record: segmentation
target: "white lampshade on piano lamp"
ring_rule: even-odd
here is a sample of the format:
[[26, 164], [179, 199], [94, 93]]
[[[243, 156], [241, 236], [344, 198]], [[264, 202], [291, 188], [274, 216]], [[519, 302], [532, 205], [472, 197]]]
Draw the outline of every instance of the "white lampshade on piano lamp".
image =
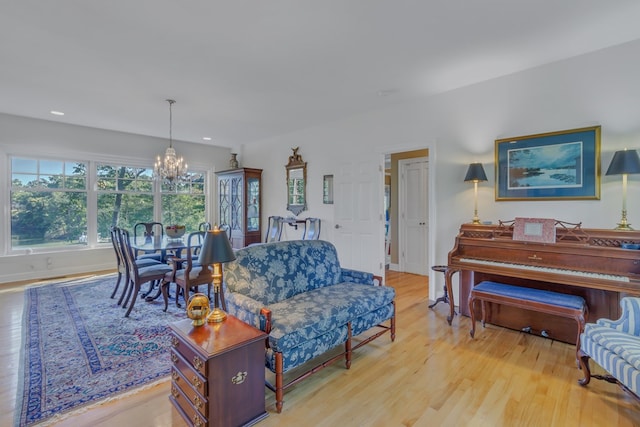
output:
[[471, 163], [468, 168], [464, 181], [467, 182], [474, 182], [474, 216], [472, 222], [474, 224], [479, 224], [480, 222], [478, 215], [478, 182], [488, 181], [483, 167], [481, 163]]
[[638, 154], [637, 150], [625, 150], [615, 152], [611, 162], [605, 175], [622, 175], [623, 191], [622, 213], [622, 217], [620, 222], [615, 229], [620, 230], [631, 230], [633, 229], [627, 221], [627, 211], [626, 207], [627, 193], [627, 174], [640, 174], [640, 157]]

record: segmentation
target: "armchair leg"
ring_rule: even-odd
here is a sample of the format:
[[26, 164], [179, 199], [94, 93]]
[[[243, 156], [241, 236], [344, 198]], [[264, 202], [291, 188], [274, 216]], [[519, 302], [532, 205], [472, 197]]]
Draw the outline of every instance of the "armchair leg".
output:
[[580, 363], [580, 368], [583, 372], [584, 378], [578, 381], [581, 386], [585, 386], [590, 383], [591, 375], [589, 364], [590, 357], [581, 350], [578, 351], [578, 356]]

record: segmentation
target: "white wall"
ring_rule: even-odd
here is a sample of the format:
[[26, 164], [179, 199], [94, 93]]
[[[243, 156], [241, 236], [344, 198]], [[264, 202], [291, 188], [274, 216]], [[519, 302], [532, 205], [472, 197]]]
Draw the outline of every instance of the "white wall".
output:
[[[285, 165], [293, 147], [300, 146], [300, 152], [308, 163], [308, 210], [300, 216], [316, 216], [323, 220], [321, 237], [331, 241], [333, 237], [333, 205], [322, 205], [322, 175], [335, 173], [334, 167], [339, 156], [361, 156], [370, 158], [395, 150], [400, 151], [429, 147], [430, 151], [430, 168], [434, 171], [431, 194], [434, 210], [431, 216], [432, 264], [445, 263], [460, 224], [471, 219], [473, 212], [473, 187], [462, 181], [469, 162], [482, 161], [490, 181], [479, 186], [479, 213], [482, 220], [512, 219], [516, 216], [551, 217], [572, 222], [581, 222], [587, 228], [612, 228], [620, 218], [621, 202], [621, 178], [603, 176], [600, 201], [494, 202], [494, 139], [596, 125], [602, 125], [602, 168], [604, 173], [615, 150], [640, 147], [640, 86], [637, 82], [640, 71], [640, 42], [633, 42], [431, 97], [235, 148], [241, 166], [263, 168], [263, 221], [269, 215], [287, 215], [286, 206]], [[166, 140], [61, 124], [0, 114], [0, 171], [0, 200], [6, 200], [7, 174], [6, 154], [36, 150], [40, 153], [91, 153], [106, 157], [128, 152], [132, 159], [146, 160], [165, 150]], [[110, 250], [88, 249], [71, 255], [59, 253], [0, 257], [0, 282], [52, 276], [113, 266]], [[176, 149], [195, 167], [202, 165], [219, 170], [228, 168], [229, 150], [201, 145], [176, 142]], [[629, 183], [629, 222], [640, 229], [640, 176], [631, 176]], [[8, 233], [8, 206], [3, 206], [1, 232]], [[431, 277], [437, 281], [430, 291], [441, 289], [441, 277]], [[295, 231], [287, 227], [285, 238], [296, 238]]]
[[[105, 161], [126, 158], [134, 165], [152, 166], [154, 157], [163, 153], [168, 145], [168, 140], [86, 127], [67, 125], [51, 121], [47, 121], [9, 115], [0, 113], [0, 200], [8, 200], [7, 190], [10, 180], [7, 155], [50, 155], [62, 158], [101, 160]], [[62, 276], [68, 274], [88, 272], [115, 268], [115, 259], [112, 247], [106, 246], [70, 251], [55, 251], [47, 253], [23, 254], [11, 254], [6, 246], [6, 238], [10, 233], [10, 207], [3, 202], [0, 221], [0, 284], [13, 281]], [[230, 149], [178, 141], [174, 141], [174, 146], [179, 154], [185, 158], [191, 169], [207, 170], [211, 172], [227, 169], [230, 157]], [[215, 176], [211, 173], [209, 217], [212, 223], [216, 222], [215, 183]]]
[[[298, 146], [308, 165], [309, 210], [301, 215], [323, 218], [322, 239], [331, 240], [332, 205], [321, 205], [321, 175], [334, 173], [333, 166], [339, 156], [390, 152], [395, 147], [401, 150], [430, 147], [430, 166], [435, 170], [432, 199], [436, 206], [430, 222], [430, 237], [433, 241], [432, 265], [446, 263], [460, 224], [469, 221], [473, 214], [473, 186], [462, 182], [469, 162], [479, 161], [484, 164], [489, 181], [479, 185], [479, 214], [482, 220], [512, 219], [517, 216], [550, 217], [571, 222], [582, 222], [584, 228], [613, 228], [620, 219], [621, 205], [621, 177], [601, 177], [601, 200], [495, 202], [494, 197], [494, 139], [598, 125], [602, 125], [601, 168], [604, 175], [615, 150], [640, 148], [640, 42], [632, 42], [424, 99], [361, 115], [242, 147], [243, 162], [264, 169], [263, 215], [286, 214], [284, 167], [291, 148]], [[640, 175], [629, 178], [629, 222], [640, 229]], [[441, 291], [442, 278], [432, 276], [438, 284], [429, 291]]]

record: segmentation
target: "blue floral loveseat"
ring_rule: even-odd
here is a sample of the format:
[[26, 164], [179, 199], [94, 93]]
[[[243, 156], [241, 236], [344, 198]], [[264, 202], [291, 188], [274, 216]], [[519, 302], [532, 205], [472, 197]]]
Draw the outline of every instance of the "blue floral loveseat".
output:
[[[332, 362], [344, 357], [347, 369], [350, 367], [352, 351], [390, 330], [392, 342], [395, 338], [395, 289], [380, 285], [380, 278], [367, 273], [341, 268], [335, 247], [327, 241], [315, 240], [297, 240], [276, 242], [247, 247], [236, 252], [236, 260], [225, 265], [225, 296], [227, 312], [270, 334], [266, 346], [266, 365], [275, 375], [275, 385], [266, 384], [276, 395], [276, 408], [278, 412], [282, 410], [284, 389]], [[344, 352], [325, 361], [284, 385], [283, 374], [339, 345], [344, 345]], [[374, 327], [380, 327], [353, 346], [351, 338]]]

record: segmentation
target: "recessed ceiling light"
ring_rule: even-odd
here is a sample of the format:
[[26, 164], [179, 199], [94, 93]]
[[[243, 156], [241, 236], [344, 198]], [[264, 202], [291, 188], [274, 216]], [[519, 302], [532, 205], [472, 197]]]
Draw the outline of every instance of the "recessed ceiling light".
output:
[[383, 90], [378, 90], [376, 93], [377, 96], [382, 97], [387, 97], [393, 95], [394, 95], [399, 92], [398, 91], [397, 89], [381, 89]]
[[211, 141], [212, 138], [210, 137], [203, 137], [202, 139], [206, 141]]
[[54, 110], [51, 110], [50, 113], [54, 115], [62, 116], [66, 113], [58, 111]]

